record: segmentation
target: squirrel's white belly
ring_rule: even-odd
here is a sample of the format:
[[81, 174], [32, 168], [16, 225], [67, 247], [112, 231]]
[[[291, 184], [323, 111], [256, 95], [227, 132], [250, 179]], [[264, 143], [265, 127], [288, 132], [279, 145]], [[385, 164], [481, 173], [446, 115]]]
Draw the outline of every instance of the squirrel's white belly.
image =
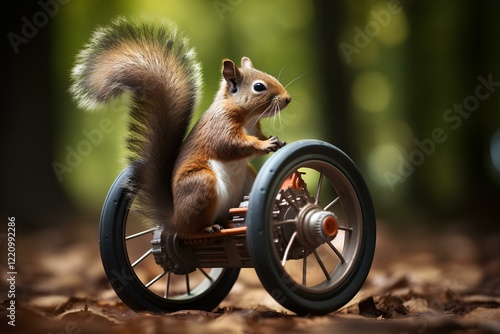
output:
[[225, 219], [228, 215], [229, 208], [233, 207], [237, 207], [242, 199], [244, 187], [247, 177], [247, 159], [240, 159], [242, 160], [228, 161], [209, 160], [209, 165], [217, 177], [216, 192], [218, 201], [214, 217], [214, 222], [221, 219]]

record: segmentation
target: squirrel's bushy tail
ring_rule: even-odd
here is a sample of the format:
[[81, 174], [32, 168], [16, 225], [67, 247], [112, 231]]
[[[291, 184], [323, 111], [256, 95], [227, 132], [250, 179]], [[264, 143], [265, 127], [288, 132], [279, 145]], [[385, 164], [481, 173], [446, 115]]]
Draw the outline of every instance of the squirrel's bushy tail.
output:
[[90, 42], [78, 55], [72, 74], [73, 83], [70, 90], [81, 108], [92, 109], [125, 91], [130, 91], [132, 96], [127, 144], [129, 149], [128, 162], [135, 166], [135, 175], [130, 185], [138, 194], [137, 198], [140, 209], [144, 215], [155, 223], [160, 224], [171, 216], [172, 202], [171, 179], [179, 148], [188, 128], [192, 113], [199, 96], [201, 88], [201, 67], [195, 59], [195, 52], [187, 46], [187, 41], [172, 23], [166, 22], [157, 25], [138, 21], [129, 21], [123, 18], [118, 18], [108, 27], [100, 28], [95, 31]]

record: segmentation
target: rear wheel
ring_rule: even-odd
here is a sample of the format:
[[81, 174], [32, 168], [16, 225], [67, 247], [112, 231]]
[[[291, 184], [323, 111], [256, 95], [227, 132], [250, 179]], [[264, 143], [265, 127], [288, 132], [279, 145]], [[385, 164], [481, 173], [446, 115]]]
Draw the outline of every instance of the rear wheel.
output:
[[[134, 199], [134, 194], [130, 192], [126, 185], [127, 180], [133, 176], [133, 170], [128, 166], [117, 178], [113, 184], [106, 198], [101, 216], [99, 231], [100, 235], [99, 242], [102, 262], [110, 284], [122, 301], [133, 310], [139, 312], [143, 311], [157, 313], [163, 313], [191, 309], [211, 311], [224, 299], [231, 289], [239, 274], [239, 268], [200, 268], [194, 267], [187, 270], [166, 270], [155, 262], [155, 256], [168, 258], [168, 254], [154, 254], [153, 239], [161, 240], [161, 231], [157, 228], [147, 228], [134, 211], [130, 209]], [[160, 251], [165, 252], [164, 248]]]

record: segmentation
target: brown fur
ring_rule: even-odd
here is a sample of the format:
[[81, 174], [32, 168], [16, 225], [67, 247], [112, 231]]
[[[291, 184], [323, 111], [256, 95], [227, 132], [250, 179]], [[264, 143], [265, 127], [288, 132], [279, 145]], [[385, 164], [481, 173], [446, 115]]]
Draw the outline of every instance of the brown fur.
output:
[[[209, 166], [208, 160], [229, 161], [245, 159], [275, 151], [280, 147], [281, 142], [266, 137], [262, 132], [258, 120], [271, 103], [278, 103], [276, 112], [284, 108], [289, 103], [291, 98], [281, 84], [274, 78], [253, 68], [237, 68], [231, 60], [224, 60], [222, 73], [224, 77], [219, 91], [213, 103], [197, 123], [182, 146], [181, 153], [177, 161], [174, 176], [173, 188], [175, 213], [173, 219], [174, 226], [182, 226], [186, 234], [193, 233], [219, 221], [222, 217], [214, 217], [212, 213], [218, 204], [212, 181], [213, 170]], [[267, 93], [259, 95], [252, 93], [252, 84], [257, 80], [262, 80], [267, 86]], [[187, 175], [191, 178], [205, 178], [211, 181], [200, 188], [188, 188], [185, 184], [192, 184], [192, 180], [187, 180]], [[193, 203], [200, 203], [205, 215], [203, 220], [196, 219], [196, 214], [190, 217]], [[239, 89], [236, 94], [232, 94], [230, 80], [234, 77], [238, 82]], [[247, 177], [255, 177], [255, 171], [251, 166], [246, 170]], [[236, 202], [240, 200], [244, 194], [237, 194]], [[249, 58], [243, 58], [242, 63], [249, 62]], [[264, 116], [272, 116], [272, 113], [265, 113]], [[248, 134], [246, 130], [252, 130], [252, 134]], [[205, 211], [205, 204], [210, 206]], [[190, 222], [185, 225], [180, 222]], [[250, 125], [250, 129], [244, 129]]]

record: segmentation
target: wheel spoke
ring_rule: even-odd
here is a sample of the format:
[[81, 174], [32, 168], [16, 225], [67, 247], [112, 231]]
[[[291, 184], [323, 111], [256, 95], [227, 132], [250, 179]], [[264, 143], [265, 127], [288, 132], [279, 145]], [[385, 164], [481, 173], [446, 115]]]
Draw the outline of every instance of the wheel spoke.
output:
[[273, 221], [272, 224], [275, 225], [293, 224], [295, 224], [298, 222], [294, 219], [286, 219], [288, 220], [278, 221]]
[[168, 272], [167, 278], [166, 281], [166, 287], [165, 291], [164, 298], [168, 298], [169, 296], [169, 291], [171, 275], [171, 272]]
[[307, 264], [307, 256], [306, 252], [304, 252], [303, 263], [302, 280], [302, 285], [305, 286], [306, 286]]
[[153, 228], [137, 233], [126, 237], [125, 240], [128, 240], [139, 237], [146, 234], [152, 233], [158, 228], [154, 227], [156, 228]]
[[148, 288], [155, 283], [160, 279], [166, 275], [168, 273], [165, 271], [163, 272], [154, 278], [148, 283], [144, 286], [147, 288]]
[[338, 229], [340, 230], [349, 231], [347, 232], [352, 232], [353, 230], [353, 228], [352, 227], [338, 226]]
[[318, 182], [316, 196], [314, 204], [318, 205], [319, 204], [319, 200], [322, 186], [323, 174], [323, 170], [321, 170]]
[[331, 278], [323, 262], [319, 256], [316, 250], [313, 250], [313, 253], [324, 274], [328, 281], [329, 280], [331, 279]]
[[342, 198], [342, 196], [339, 196], [336, 198], [326, 206], [325, 206], [324, 210], [326, 211]]
[[334, 252], [339, 258], [340, 259], [342, 264], [346, 262], [345, 258], [343, 256], [335, 246], [329, 240], [325, 240], [328, 245]]
[[297, 235], [297, 231], [295, 231], [292, 235], [289, 242], [288, 243], [283, 256], [281, 263], [281, 264], [284, 268], [286, 260], [288, 256], [288, 254], [295, 238]]
[[131, 263], [132, 268], [133, 268], [141, 262], [149, 255], [152, 253], [153, 249], [151, 248], [132, 264]]
[[199, 272], [200, 270], [204, 276], [212, 282], [213, 282], [212, 276], [211, 278], [208, 274], [209, 273], [204, 272], [206, 271], [201, 268], [198, 268]]
[[190, 286], [189, 274], [184, 275], [186, 276], [186, 284], [187, 294], [190, 295], [191, 295]]

